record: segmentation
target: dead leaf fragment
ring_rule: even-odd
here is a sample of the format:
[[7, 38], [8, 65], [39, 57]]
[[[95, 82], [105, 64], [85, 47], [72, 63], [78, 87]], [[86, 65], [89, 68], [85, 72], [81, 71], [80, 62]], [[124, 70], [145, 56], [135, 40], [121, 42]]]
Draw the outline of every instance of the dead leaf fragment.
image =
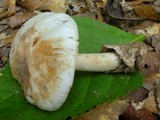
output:
[[119, 116], [122, 114], [129, 104], [126, 100], [118, 100], [110, 104], [103, 104], [99, 106], [87, 113], [85, 113], [85, 114], [74, 119], [72, 120], [118, 120]]
[[11, 28], [14, 28], [19, 27], [24, 23], [35, 15], [36, 15], [36, 14], [32, 12], [27, 12], [29, 13], [21, 13], [15, 14], [15, 15], [10, 17], [9, 20], [9, 24]]
[[101, 52], [114, 51], [119, 55], [121, 60], [122, 60], [122, 65], [114, 71], [117, 72], [123, 72], [121, 71], [129, 72], [133, 72], [137, 66], [139, 68], [144, 65], [144, 61], [147, 53], [147, 48], [145, 44], [141, 42], [134, 42], [132, 43], [120, 45], [106, 45], [102, 48]]
[[[154, 35], [150, 37], [150, 42], [151, 44], [154, 48], [159, 58], [160, 58], [160, 37], [156, 35]], [[160, 27], [159, 28], [160, 30]]]
[[[156, 98], [158, 105], [159, 111], [160, 109], [160, 78], [156, 80], [156, 86], [155, 84], [156, 90]], [[160, 112], [159, 113], [160, 115]]]
[[3, 47], [7, 45], [12, 43], [13, 40], [15, 35], [10, 35], [12, 36], [7, 36], [6, 38], [0, 39], [0, 47]]
[[65, 13], [67, 9], [66, 2], [66, 0], [22, 0], [18, 1], [18, 3], [19, 5], [24, 7], [30, 11], [37, 10], [49, 10], [53, 12], [61, 12]]
[[42, 0], [20, 0], [16, 3], [19, 4], [21, 6], [26, 8], [27, 10], [32, 11], [37, 9], [41, 7], [43, 3]]
[[1, 12], [0, 15], [0, 20], [4, 19], [4, 18], [8, 17], [8, 11], [3, 11], [5, 12]]
[[138, 5], [145, 3], [150, 3], [154, 1], [155, 0], [134, 0], [127, 3], [131, 6]]
[[66, 0], [48, 0], [47, 3], [43, 3], [43, 5], [41, 9], [44, 9], [42, 8], [49, 10], [53, 12], [60, 12], [65, 13], [67, 9], [66, 2]]
[[143, 108], [144, 108], [153, 113], [158, 114], [158, 110], [156, 100], [154, 95], [149, 95], [149, 97], [143, 101], [144, 103]]
[[143, 88], [140, 88], [140, 89], [130, 93], [127, 98], [132, 101], [138, 103], [136, 102], [140, 102], [148, 97], [148, 95], [149, 91]]
[[158, 73], [160, 68], [160, 59], [158, 55], [155, 51], [148, 51], [146, 57], [144, 61], [144, 66], [143, 66], [140, 68], [142, 73], [145, 75], [153, 74], [154, 73]]
[[7, 63], [10, 50], [10, 47], [4, 46], [6, 47], [0, 47], [0, 67], [4, 66], [6, 63]]
[[160, 16], [157, 11], [156, 11], [152, 5], [153, 4], [139, 4], [141, 5], [134, 6], [134, 9], [135, 11], [140, 17], [151, 20], [160, 20]]
[[0, 32], [2, 32], [8, 30], [9, 26], [8, 24], [6, 25], [1, 25], [0, 28]]
[[157, 120], [156, 116], [155, 116], [149, 111], [144, 108], [143, 109], [135, 110], [133, 106], [129, 105], [131, 106], [128, 106], [123, 115], [121, 115], [121, 120]]
[[3, 0], [3, 11], [7, 10], [9, 15], [9, 16], [15, 13], [16, 11], [16, 0]]
[[94, 0], [86, 0], [87, 4], [89, 7], [91, 9], [95, 7], [95, 5], [93, 1]]

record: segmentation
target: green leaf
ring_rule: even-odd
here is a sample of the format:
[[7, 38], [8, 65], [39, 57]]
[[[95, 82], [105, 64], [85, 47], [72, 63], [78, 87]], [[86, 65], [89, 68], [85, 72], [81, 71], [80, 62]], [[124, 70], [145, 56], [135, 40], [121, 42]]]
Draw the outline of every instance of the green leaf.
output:
[[[27, 102], [24, 96], [20, 86], [14, 79], [11, 74], [9, 65], [7, 65], [0, 74], [0, 119], [3, 120], [60, 120], [65, 119], [68, 117], [73, 117], [83, 113], [88, 110], [92, 109], [95, 106], [104, 102], [110, 102], [120, 97], [127, 95], [131, 91], [138, 88], [138, 87], [142, 86], [142, 78], [141, 74], [137, 73], [133, 74], [110, 74], [102, 73], [80, 72], [76, 72], [73, 86], [69, 94], [68, 98], [62, 107], [58, 110], [53, 112], [49, 112], [43, 111], [32, 105]], [[80, 44], [79, 53], [86, 53], [99, 52], [103, 44], [122, 44], [135, 41], [143, 41], [145, 36], [141, 35], [131, 34], [128, 33], [106, 24], [98, 22], [94, 20], [86, 18], [74, 18], [77, 23], [79, 28], [80, 40]]]

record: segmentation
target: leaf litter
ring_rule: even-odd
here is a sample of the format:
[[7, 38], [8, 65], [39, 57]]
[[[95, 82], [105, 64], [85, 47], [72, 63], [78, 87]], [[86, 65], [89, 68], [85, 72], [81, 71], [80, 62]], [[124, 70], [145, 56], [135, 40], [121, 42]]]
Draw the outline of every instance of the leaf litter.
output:
[[[134, 0], [132, 1], [126, 0], [114, 2], [114, 7], [116, 4], [122, 8], [117, 11], [117, 9], [111, 10], [110, 9], [111, 13], [117, 13], [112, 15], [112, 20], [106, 17], [108, 13], [105, 12], [108, 6], [106, 5], [107, 1], [105, 0], [94, 0], [96, 1], [88, 0], [81, 0], [83, 1], [75, 0], [76, 1], [71, 0], [67, 1], [63, 0], [57, 1], [59, 0], [41, 0], [43, 1], [37, 0], [33, 1], [29, 0], [17, 0], [19, 1], [11, 0], [4, 0], [0, 2], [0, 43], [0, 67], [4, 66], [8, 60], [8, 56], [10, 48], [10, 45], [14, 37], [13, 34], [15, 34], [19, 27], [30, 18], [35, 15], [39, 12], [47, 11], [62, 12], [66, 12], [70, 15], [75, 16], [83, 16], [93, 18], [100, 21], [110, 23], [123, 29], [130, 32], [135, 33], [141, 33], [145, 34], [147, 38], [146, 42], [149, 47], [149, 52], [147, 52], [147, 57], [144, 65], [142, 68], [142, 72], [145, 76], [144, 83], [144, 88], [150, 91], [154, 88], [156, 89], [155, 93], [143, 100], [145, 106], [152, 102], [154, 107], [160, 106], [159, 83], [159, 65], [160, 67], [159, 58], [159, 47], [160, 27], [159, 23], [155, 22], [160, 20], [159, 15], [160, 11], [159, 8], [160, 4], [158, 0], [153, 1], [151, 0]], [[132, 111], [132, 114], [127, 112], [130, 115], [134, 118], [133, 115], [137, 114], [141, 116], [146, 115], [154, 119], [154, 117], [149, 113], [155, 113], [159, 115], [159, 109], [158, 107], [158, 114], [157, 110], [149, 110], [150, 107], [142, 107], [142, 110], [138, 111], [134, 110], [130, 105], [128, 109]], [[97, 117], [100, 116], [99, 120], [102, 119], [112, 119], [112, 117], [106, 118], [107, 113], [102, 114], [95, 114], [100, 111], [100, 110], [96, 111], [95, 109], [82, 117], [87, 120], [88, 116], [94, 116], [94, 113]], [[96, 108], [103, 108], [103, 104]], [[120, 25], [114, 24], [116, 21]], [[95, 110], [96, 113], [92, 112]], [[118, 12], [124, 13], [122, 14]], [[119, 116], [120, 114], [116, 115]]]

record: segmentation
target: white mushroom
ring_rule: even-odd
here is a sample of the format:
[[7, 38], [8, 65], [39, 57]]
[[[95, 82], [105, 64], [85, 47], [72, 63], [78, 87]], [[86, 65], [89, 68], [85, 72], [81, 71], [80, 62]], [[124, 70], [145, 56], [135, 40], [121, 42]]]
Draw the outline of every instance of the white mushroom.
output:
[[73, 82], [75, 69], [83, 71], [87, 70], [88, 71], [111, 71], [116, 69], [120, 64], [120, 60], [118, 56], [114, 53], [89, 54], [83, 54], [77, 55], [78, 49], [78, 29], [76, 24], [73, 19], [69, 16], [65, 14], [61, 13], [43, 13], [34, 17], [27, 22], [21, 27], [14, 40], [12, 46], [10, 56], [10, 60], [11, 70], [14, 77], [21, 85], [23, 89], [25, 95], [28, 101], [33, 104], [44, 110], [51, 111], [58, 110], [56, 109], [60, 108], [65, 101], [71, 88]]

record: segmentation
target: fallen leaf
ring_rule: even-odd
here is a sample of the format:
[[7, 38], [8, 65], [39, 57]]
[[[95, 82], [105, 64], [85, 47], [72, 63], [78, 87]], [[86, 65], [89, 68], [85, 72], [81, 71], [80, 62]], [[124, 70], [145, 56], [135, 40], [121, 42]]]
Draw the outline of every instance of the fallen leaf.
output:
[[146, 75], [144, 77], [144, 82], [143, 87], [148, 90], [150, 91], [154, 89], [156, 82], [156, 80], [160, 78], [160, 73], [154, 73]]
[[0, 20], [4, 19], [4, 18], [8, 17], [8, 11], [3, 11], [5, 12], [1, 12], [0, 15]]
[[153, 74], [154, 73], [158, 73], [159, 72], [160, 64], [160, 59], [158, 55], [155, 51], [148, 51], [144, 61], [144, 65], [140, 68], [141, 72], [145, 75]]
[[141, 42], [132, 42], [132, 43], [120, 45], [121, 46], [111, 45], [104, 45], [104, 46], [101, 51], [101, 52], [114, 51], [119, 55], [121, 60], [122, 60], [122, 66], [121, 66], [114, 71], [116, 72], [120, 72], [124, 71], [127, 72], [131, 72], [135, 71], [135, 69], [136, 67], [141, 68], [144, 64], [145, 57], [147, 53], [147, 48], [145, 44]]
[[[156, 80], [156, 86], [155, 84], [156, 90], [156, 102], [157, 100], [159, 111], [160, 109], [160, 78]], [[159, 113], [160, 115], [160, 112]]]
[[0, 47], [0, 68], [5, 65], [8, 61], [9, 51], [10, 53], [10, 47]]
[[88, 8], [87, 5], [85, 1], [80, 1], [82, 2], [78, 1], [70, 0], [66, 2], [67, 6], [68, 6], [67, 13], [70, 15], [84, 14], [87, 10], [88, 12]]
[[4, 19], [0, 21], [0, 25], [7, 25], [8, 23], [8, 18], [7, 18], [5, 19]]
[[8, 12], [8, 14], [9, 16], [15, 13], [16, 11], [16, 0], [3, 0], [3, 11], [7, 10]]
[[87, 4], [89, 7], [91, 9], [95, 7], [95, 5], [93, 1], [94, 0], [84, 0], [88, 3]]
[[122, 114], [129, 104], [126, 100], [118, 100], [116, 101], [115, 101], [110, 104], [103, 104], [99, 106], [98, 106], [94, 109], [86, 113], [81, 116], [78, 117], [72, 120], [118, 120], [119, 116]]
[[4, 47], [5, 46], [12, 43], [13, 40], [15, 35], [12, 35], [5, 38], [1, 39], [0, 40], [0, 47]]
[[148, 96], [149, 91], [143, 88], [140, 88], [140, 89], [130, 93], [127, 98], [132, 101], [138, 103], [136, 102], [140, 102], [147, 98]]
[[66, 2], [66, 0], [33, 0], [35, 1], [31, 0], [20, 0], [22, 1], [18, 1], [18, 3], [19, 5], [24, 7], [30, 11], [37, 10], [37, 9], [40, 10], [49, 10], [55, 12], [61, 12], [65, 13], [67, 9]]
[[151, 113], [151, 112], [144, 108], [137, 110], [135, 110], [133, 106], [129, 105], [131, 106], [128, 106], [126, 110], [124, 112], [122, 116], [121, 114], [121, 119], [119, 120], [157, 120], [156, 116]]
[[36, 14], [32, 12], [27, 12], [29, 13], [21, 13], [15, 14], [15, 15], [10, 17], [9, 20], [9, 24], [11, 28], [15, 28], [19, 27], [32, 17], [35, 15], [36, 15]]
[[[154, 95], [153, 94], [149, 94], [149, 97], [142, 102], [144, 102], [143, 107], [144, 108], [153, 113], [158, 114], [158, 107], [156, 99]], [[150, 93], [151, 93], [151, 92], [150, 91]]]
[[155, 0], [134, 0], [127, 3], [131, 6], [142, 4], [145, 3], [150, 3], [154, 1]]
[[133, 7], [135, 8], [134, 9], [135, 11], [140, 17], [151, 20], [158, 20], [156, 21], [160, 20], [160, 16], [158, 12], [156, 11], [152, 5], [153, 4], [141, 4]]
[[151, 44], [154, 48], [159, 58], [160, 58], [160, 37], [156, 35], [154, 35], [150, 37], [150, 40]]
[[1, 25], [0, 28], [0, 32], [2, 32], [8, 29], [9, 27], [8, 23], [7, 25]]
[[18, 3], [17, 4], [21, 6], [26, 8], [27, 10], [32, 11], [37, 9], [41, 7], [43, 3], [42, 1], [44, 0], [20, 0], [16, 2]]
[[104, 20], [104, 16], [102, 15], [103, 13], [101, 12], [104, 12], [105, 6], [102, 1], [100, 2], [95, 2], [97, 10], [97, 20], [103, 22]]
[[1, 33], [0, 36], [0, 40], [3, 39], [7, 38], [6, 37], [6, 34], [5, 33]]
[[43, 3], [43, 4], [42, 8], [39, 9], [45, 9], [49, 10], [53, 12], [60, 12], [65, 13], [67, 9], [66, 2], [66, 0], [48, 0], [47, 3]]

